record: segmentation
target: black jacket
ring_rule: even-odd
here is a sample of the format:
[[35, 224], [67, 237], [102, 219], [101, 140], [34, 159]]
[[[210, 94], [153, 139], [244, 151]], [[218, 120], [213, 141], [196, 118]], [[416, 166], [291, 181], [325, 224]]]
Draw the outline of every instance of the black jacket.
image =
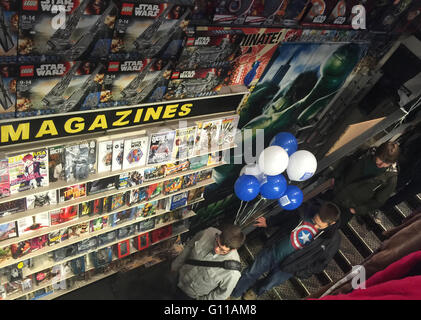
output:
[[[341, 240], [339, 232], [339, 223], [335, 223], [319, 233], [313, 241], [302, 249], [296, 251], [285, 258], [280, 264], [280, 270], [290, 273], [299, 278], [308, 278], [315, 274], [322, 272], [333, 258], [339, 249]], [[287, 214], [282, 218], [283, 212], [281, 212], [275, 216], [267, 220], [268, 227], [271, 227], [278, 223], [282, 225], [280, 232], [270, 238], [268, 245], [273, 244], [275, 239], [279, 239], [280, 233], [285, 235], [285, 226], [288, 226], [290, 233], [305, 216], [310, 216], [319, 211], [321, 204], [320, 200], [312, 199], [303, 204], [300, 208]]]

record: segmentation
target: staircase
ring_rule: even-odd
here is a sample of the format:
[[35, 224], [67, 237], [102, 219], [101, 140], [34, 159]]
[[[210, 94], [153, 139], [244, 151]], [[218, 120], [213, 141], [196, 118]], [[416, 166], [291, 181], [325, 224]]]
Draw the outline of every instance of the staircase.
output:
[[[293, 277], [281, 285], [272, 289], [261, 296], [257, 300], [298, 300], [303, 299], [313, 293], [317, 292], [322, 287], [341, 278], [352, 269], [352, 267], [359, 264], [379, 247], [384, 238], [382, 232], [389, 230], [401, 224], [404, 218], [421, 205], [421, 194], [419, 194], [380, 214], [381, 223], [377, 224], [371, 217], [367, 217], [365, 224], [361, 225], [354, 218], [340, 231], [341, 241], [340, 249], [324, 271], [322, 273], [314, 275], [308, 279], [300, 279]], [[239, 251], [244, 268], [253, 262], [254, 258], [263, 246], [266, 241], [261, 228], [257, 228], [247, 235], [247, 239], [245, 244]]]

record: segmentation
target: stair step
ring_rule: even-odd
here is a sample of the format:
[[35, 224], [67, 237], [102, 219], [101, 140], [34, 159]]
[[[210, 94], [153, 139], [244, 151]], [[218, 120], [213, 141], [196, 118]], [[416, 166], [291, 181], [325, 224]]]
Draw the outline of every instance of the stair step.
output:
[[342, 229], [344, 233], [350, 240], [353, 244], [360, 252], [363, 257], [367, 257], [371, 254], [380, 246], [381, 242], [372, 231], [368, 230], [365, 226], [358, 223], [354, 217], [346, 226]]
[[295, 287], [291, 281], [292, 280], [289, 280], [269, 291], [272, 292], [282, 300], [300, 300], [302, 297]]
[[404, 218], [408, 217], [412, 212], [413, 210], [404, 202], [403, 202], [399, 204], [394, 206], [395, 210]]
[[343, 271], [345, 272], [349, 272], [352, 268], [352, 266], [359, 265], [364, 259], [364, 258], [357, 249], [352, 243], [344, 234], [342, 231], [339, 231], [341, 238], [341, 245], [338, 253], [340, 254], [340, 258], [342, 258], [346, 263], [348, 267]]
[[395, 227], [395, 226], [385, 213], [379, 210], [378, 218], [380, 223], [377, 223], [373, 217], [369, 215], [364, 218], [366, 219], [368, 228], [370, 228], [381, 241], [383, 241], [386, 239], [383, 234], [383, 232], [387, 231]]
[[332, 260], [327, 266], [320, 276], [326, 277], [325, 278], [323, 282], [322, 280], [323, 285], [325, 285], [332, 282], [335, 282], [343, 277], [345, 274], [342, 270], [338, 265], [335, 260]]
[[295, 281], [292, 281], [295, 285], [301, 287], [303, 294], [303, 298], [318, 291], [323, 285], [319, 279], [314, 275], [307, 279], [294, 278], [290, 279]]

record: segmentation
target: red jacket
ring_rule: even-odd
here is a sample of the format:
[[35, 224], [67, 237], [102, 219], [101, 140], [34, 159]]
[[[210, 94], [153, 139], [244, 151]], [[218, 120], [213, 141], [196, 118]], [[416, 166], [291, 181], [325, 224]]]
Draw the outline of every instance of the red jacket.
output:
[[366, 289], [357, 289], [347, 294], [329, 295], [319, 299], [320, 300], [421, 300], [421, 251], [416, 251], [398, 260], [383, 270], [376, 273], [365, 282]]

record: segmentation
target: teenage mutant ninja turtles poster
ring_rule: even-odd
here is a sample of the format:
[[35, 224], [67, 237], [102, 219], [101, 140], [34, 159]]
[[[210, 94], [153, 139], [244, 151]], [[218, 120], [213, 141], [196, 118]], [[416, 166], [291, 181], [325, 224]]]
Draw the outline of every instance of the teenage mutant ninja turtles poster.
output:
[[[344, 84], [357, 64], [366, 53], [366, 44], [345, 43], [331, 44], [299, 43], [284, 43], [277, 48], [260, 79], [239, 107], [238, 112], [240, 116], [238, 128], [243, 134], [241, 139], [245, 147], [251, 139], [253, 146], [256, 146], [256, 135], [257, 129], [264, 129], [264, 147], [268, 146], [270, 141], [278, 132], [291, 130], [293, 126], [303, 127], [309, 124], [314, 117], [325, 109]], [[213, 176], [217, 182], [208, 187], [205, 194], [205, 200], [197, 211], [197, 217], [193, 223], [191, 229], [201, 227], [218, 216], [235, 214], [240, 204], [239, 200], [233, 193], [233, 186], [242, 168], [245, 164], [244, 159], [245, 149], [240, 152], [231, 151], [229, 164], [216, 168]], [[246, 129], [251, 129], [248, 134], [244, 134]], [[219, 192], [213, 192], [216, 188]]]

